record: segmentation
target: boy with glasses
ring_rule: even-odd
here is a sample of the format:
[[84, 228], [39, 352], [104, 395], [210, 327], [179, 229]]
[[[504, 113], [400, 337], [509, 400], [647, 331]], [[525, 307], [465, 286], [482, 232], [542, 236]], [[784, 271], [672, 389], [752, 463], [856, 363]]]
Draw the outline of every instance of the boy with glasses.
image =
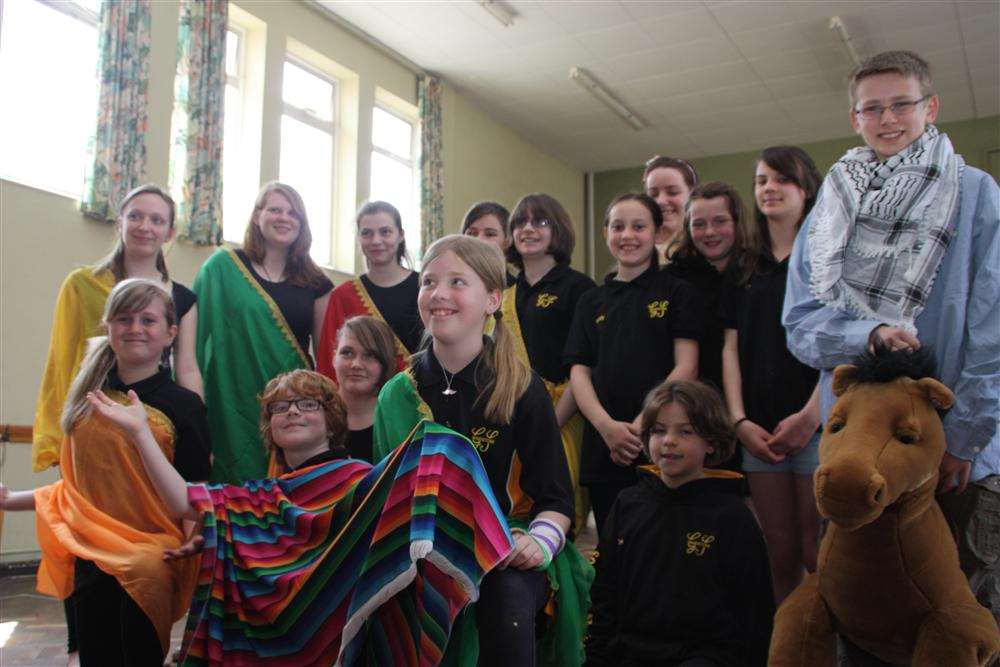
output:
[[968, 165], [933, 124], [940, 109], [926, 61], [910, 51], [887, 51], [869, 58], [853, 72], [849, 85], [851, 125], [868, 145], [849, 150], [828, 172], [817, 202], [798, 237], [791, 258], [783, 317], [790, 351], [803, 362], [821, 370], [821, 414], [827, 415], [832, 403], [831, 370], [875, 345], [908, 350], [930, 345], [936, 352], [938, 377], [955, 392], [956, 402], [944, 420], [948, 448], [940, 467], [939, 502], [958, 539], [961, 564], [977, 597], [996, 617], [1000, 616], [1000, 349], [1000, 189], [989, 175]]

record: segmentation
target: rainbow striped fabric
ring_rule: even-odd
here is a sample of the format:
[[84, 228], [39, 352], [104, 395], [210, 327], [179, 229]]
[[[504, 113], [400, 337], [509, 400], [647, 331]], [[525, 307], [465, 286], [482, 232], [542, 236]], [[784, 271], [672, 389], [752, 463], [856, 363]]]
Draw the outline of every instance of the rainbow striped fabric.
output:
[[421, 422], [401, 445], [374, 467], [359, 460], [338, 460], [303, 469], [278, 478], [233, 485], [189, 486], [190, 502], [203, 515], [205, 544], [198, 585], [190, 610], [182, 652], [185, 665], [435, 665], [439, 664], [457, 613], [476, 598], [482, 577], [510, 552], [514, 543], [476, 451], [466, 438], [432, 422]]

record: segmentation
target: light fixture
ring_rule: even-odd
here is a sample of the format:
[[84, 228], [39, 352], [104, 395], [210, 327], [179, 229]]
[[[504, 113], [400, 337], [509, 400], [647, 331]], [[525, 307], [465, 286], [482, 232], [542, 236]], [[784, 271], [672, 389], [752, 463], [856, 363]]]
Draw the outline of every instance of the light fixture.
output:
[[478, 4], [489, 13], [498, 21], [506, 27], [510, 27], [513, 23], [515, 14], [510, 10], [495, 0], [479, 0]]
[[847, 28], [842, 19], [838, 16], [831, 16], [829, 23], [829, 29], [837, 34], [837, 36], [845, 52], [854, 64], [856, 66], [860, 65], [861, 59], [848, 32]]
[[614, 112], [635, 130], [642, 130], [646, 125], [640, 117], [599, 83], [585, 70], [579, 67], [572, 67], [569, 72], [569, 77]]

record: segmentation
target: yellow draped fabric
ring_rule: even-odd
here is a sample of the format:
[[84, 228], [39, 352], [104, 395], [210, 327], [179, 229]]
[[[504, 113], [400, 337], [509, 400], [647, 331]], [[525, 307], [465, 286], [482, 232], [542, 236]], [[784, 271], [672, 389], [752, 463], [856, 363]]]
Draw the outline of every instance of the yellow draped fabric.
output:
[[[578, 412], [561, 428], [561, 437], [573, 487], [576, 513], [575, 524], [578, 531], [585, 527], [589, 508], [589, 502], [586, 491], [579, 483], [581, 454], [584, 425], [582, 416]], [[516, 296], [517, 284], [504, 290], [501, 308], [504, 322], [512, 336], [518, 356], [526, 365], [531, 366], [529, 357], [524, 341], [516, 308]], [[542, 378], [552, 400], [553, 406], [557, 405], [568, 386], [568, 381], [558, 384]]]
[[[43, 553], [36, 580], [39, 592], [63, 599], [73, 593], [75, 559], [91, 560], [104, 572], [114, 577], [148, 617], [158, 633], [164, 653], [169, 649], [171, 625], [186, 613], [195, 586], [200, 558], [189, 558], [169, 563], [163, 561], [164, 550], [178, 547], [182, 543], [183, 533], [168, 513], [147, 475], [138, 450], [123, 431], [99, 415], [93, 415], [79, 423], [65, 440], [60, 461], [62, 480], [35, 491], [37, 537]], [[154, 436], [167, 458], [172, 460], [174, 451], [174, 427], [162, 412], [146, 406]], [[111, 394], [115, 400], [124, 401], [122, 394]]]
[[91, 267], [84, 267], [71, 272], [61, 286], [56, 305], [47, 361], [36, 404], [36, 412], [33, 428], [32, 461], [34, 471], [39, 472], [58, 463], [64, 434], [60, 425], [60, 417], [70, 385], [78, 371], [85, 352], [87, 339], [100, 334], [100, 323], [107, 298], [114, 284], [114, 278], [110, 271], [103, 271], [96, 275]]

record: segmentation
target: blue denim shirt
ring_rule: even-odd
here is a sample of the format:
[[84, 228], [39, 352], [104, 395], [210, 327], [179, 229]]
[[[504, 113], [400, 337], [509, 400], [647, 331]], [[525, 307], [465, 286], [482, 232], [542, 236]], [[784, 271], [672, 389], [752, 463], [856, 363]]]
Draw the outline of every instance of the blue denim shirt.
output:
[[[955, 392], [956, 402], [943, 421], [949, 453], [958, 458], [973, 461], [972, 481], [1000, 472], [1000, 250], [1000, 189], [990, 175], [966, 165], [960, 186], [959, 205], [951, 229], [953, 237], [943, 258], [924, 309], [915, 322], [921, 344], [934, 348], [939, 379]], [[849, 363], [866, 349], [870, 332], [882, 322], [864, 320], [821, 303], [811, 292], [808, 230], [811, 220], [807, 219], [798, 235], [791, 257], [783, 315], [790, 352], [804, 363], [820, 370], [821, 412], [825, 419], [835, 399], [832, 393], [832, 369], [839, 364]]]

